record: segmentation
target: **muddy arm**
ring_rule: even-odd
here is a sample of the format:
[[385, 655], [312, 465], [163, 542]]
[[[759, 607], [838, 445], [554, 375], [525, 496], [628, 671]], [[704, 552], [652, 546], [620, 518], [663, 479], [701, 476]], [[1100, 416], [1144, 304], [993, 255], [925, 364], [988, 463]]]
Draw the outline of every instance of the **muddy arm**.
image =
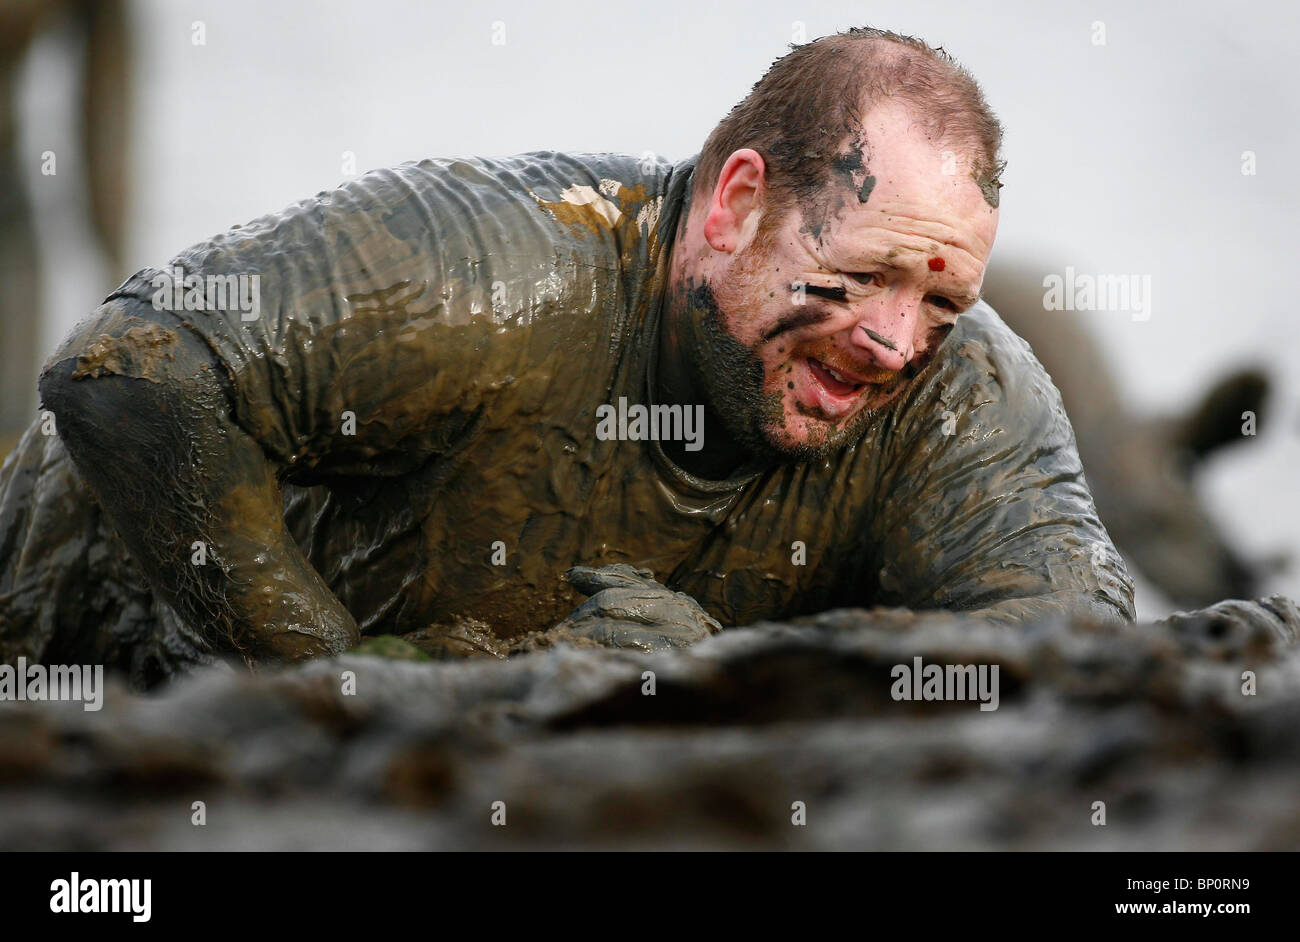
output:
[[85, 481], [162, 598], [217, 649], [238, 651], [249, 661], [291, 660], [345, 650], [357, 641], [357, 624], [286, 533], [277, 475], [260, 445], [231, 420], [225, 383], [206, 347], [191, 333], [138, 301], [116, 300], [82, 324], [51, 361], [39, 381], [43, 407], [54, 411], [59, 433]]
[[968, 612], [1003, 622], [1014, 622], [1062, 612], [1096, 619], [1127, 622], [1134, 618], [1132, 583], [1123, 562], [1098, 517], [1084, 477], [1070, 425], [1054, 386], [1025, 346], [999, 323], [984, 325], [952, 340], [959, 346], [947, 372], [935, 376], [916, 395], [890, 433], [877, 504], [867, 522], [875, 549], [872, 572], [885, 605]]
[[[593, 297], [596, 268], [569, 260], [590, 250], [580, 238], [561, 233], [533, 195], [534, 186], [552, 192], [571, 175], [567, 164], [522, 157], [483, 162], [438, 158], [376, 171], [191, 246], [162, 269], [146, 269], [129, 278], [56, 352], [40, 386], [75, 462], [161, 596], [216, 645], [239, 648], [251, 659], [303, 656], [345, 648], [358, 632], [353, 619], [302, 555], [304, 551], [334, 580], [327, 561], [344, 559], [354, 550], [344, 529], [300, 549], [286, 532], [278, 483], [312, 487], [401, 478], [455, 452], [476, 434], [502, 395], [535, 407], [550, 381], [529, 365], [539, 350], [568, 350], [585, 328], [581, 319], [547, 317]], [[330, 581], [359, 618], [368, 617], [345, 584]], [[207, 548], [206, 565], [191, 564], [195, 542]]]
[[[376, 172], [190, 247], [163, 268], [135, 273], [77, 328], [50, 360], [39, 387], [74, 463], [162, 599], [216, 648], [239, 650], [250, 661], [302, 658], [347, 649], [359, 635], [355, 620], [286, 530], [280, 483], [306, 485], [405, 474], [457, 446], [492, 390], [520, 372], [527, 345], [515, 344], [489, 370], [482, 361], [497, 323], [470, 315], [487, 297], [464, 288], [472, 268], [483, 285], [506, 280], [514, 297], [527, 297], [537, 271], [549, 271], [555, 255], [546, 228], [516, 226], [539, 213], [526, 195], [450, 172], [446, 161]], [[489, 263], [509, 245], [511, 266]]]

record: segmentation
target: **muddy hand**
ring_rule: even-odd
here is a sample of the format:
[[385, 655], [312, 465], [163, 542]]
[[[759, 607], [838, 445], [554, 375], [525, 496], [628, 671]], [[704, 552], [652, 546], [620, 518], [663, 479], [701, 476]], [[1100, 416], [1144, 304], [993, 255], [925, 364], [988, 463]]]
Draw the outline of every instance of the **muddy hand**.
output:
[[1283, 596], [1275, 595], [1250, 601], [1233, 599], [1222, 601], [1206, 608], [1190, 612], [1177, 612], [1162, 621], [1184, 636], [1199, 639], [1219, 645], [1242, 643], [1252, 636], [1270, 636], [1284, 643], [1294, 643], [1300, 639], [1300, 609], [1294, 601]]
[[723, 629], [721, 625], [704, 611], [697, 601], [684, 593], [673, 591], [655, 581], [650, 571], [621, 564], [614, 564], [597, 569], [581, 566], [570, 569], [566, 575], [571, 585], [591, 597], [551, 631], [554, 635], [582, 637], [605, 646], [657, 651], [691, 644]]

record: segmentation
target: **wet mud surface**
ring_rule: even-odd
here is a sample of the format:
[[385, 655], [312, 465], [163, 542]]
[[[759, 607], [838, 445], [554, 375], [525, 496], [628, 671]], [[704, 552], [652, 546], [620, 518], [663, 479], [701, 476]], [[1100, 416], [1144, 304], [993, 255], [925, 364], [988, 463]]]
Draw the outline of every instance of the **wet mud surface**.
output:
[[[510, 658], [435, 663], [349, 655], [258, 675], [207, 667], [151, 697], [110, 686], [102, 712], [84, 712], [78, 704], [0, 703], [0, 846], [17, 849], [470, 848], [1294, 849], [1300, 841], [1300, 657], [1293, 618], [1286, 627], [1231, 616], [1190, 618], [1152, 626], [1086, 625], [1055, 617], [1012, 630], [940, 613], [874, 621], [862, 610], [838, 610], [810, 618], [725, 632], [688, 649], [652, 655], [565, 646]], [[999, 708], [982, 713], [974, 702], [894, 701], [890, 668], [919, 656], [927, 663], [1000, 664]], [[1242, 695], [1242, 671], [1255, 671], [1257, 695]], [[207, 825], [191, 825], [193, 802], [206, 802]], [[791, 824], [793, 802], [804, 802], [807, 825]], [[341, 694], [344, 671], [355, 672], [355, 696]], [[505, 826], [491, 824], [495, 802], [505, 802]], [[1106, 826], [1092, 824], [1097, 801], [1106, 803]], [[643, 694], [647, 669], [655, 674], [655, 695]]]

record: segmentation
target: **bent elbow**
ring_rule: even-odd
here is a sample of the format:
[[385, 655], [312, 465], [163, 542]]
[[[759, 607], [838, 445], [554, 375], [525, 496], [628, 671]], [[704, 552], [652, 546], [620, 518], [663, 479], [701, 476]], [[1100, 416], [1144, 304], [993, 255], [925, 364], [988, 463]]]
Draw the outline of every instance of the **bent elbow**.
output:
[[78, 464], [126, 449], [147, 449], [160, 443], [160, 426], [176, 425], [187, 410], [211, 393], [212, 379], [204, 351], [180, 329], [157, 321], [148, 305], [133, 301], [114, 300], [102, 305], [67, 337], [46, 364], [37, 382], [43, 409], [54, 413], [56, 430]]

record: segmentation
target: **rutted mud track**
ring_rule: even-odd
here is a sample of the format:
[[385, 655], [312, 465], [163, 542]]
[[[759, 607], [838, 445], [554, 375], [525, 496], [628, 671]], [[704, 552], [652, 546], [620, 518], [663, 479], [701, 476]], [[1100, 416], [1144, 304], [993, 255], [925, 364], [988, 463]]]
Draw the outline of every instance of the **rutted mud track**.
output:
[[[415, 662], [351, 656], [257, 677], [210, 669], [149, 698], [112, 686], [98, 714], [73, 703], [0, 704], [0, 845], [9, 848], [505, 848], [509, 847], [1034, 848], [1295, 848], [1300, 838], [1300, 648], [1268, 631], [1230, 622], [1096, 629], [1055, 622], [1012, 631], [930, 615], [909, 629], [866, 628], [860, 612], [841, 611], [794, 623], [725, 632], [683, 653], [645, 655], [563, 647], [502, 661]], [[1000, 709], [981, 713], [974, 702], [894, 702], [889, 669], [918, 655], [928, 663], [998, 663], [1001, 676]], [[1241, 694], [1243, 669], [1257, 672], [1258, 696]], [[356, 696], [340, 694], [344, 670], [356, 671]], [[194, 801], [206, 802], [207, 826], [191, 825]], [[491, 825], [492, 806], [506, 802], [506, 827]], [[795, 801], [806, 804], [807, 826], [790, 823]], [[1106, 827], [1092, 825], [1095, 801], [1106, 802]], [[643, 695], [645, 670], [655, 671], [656, 695]]]

